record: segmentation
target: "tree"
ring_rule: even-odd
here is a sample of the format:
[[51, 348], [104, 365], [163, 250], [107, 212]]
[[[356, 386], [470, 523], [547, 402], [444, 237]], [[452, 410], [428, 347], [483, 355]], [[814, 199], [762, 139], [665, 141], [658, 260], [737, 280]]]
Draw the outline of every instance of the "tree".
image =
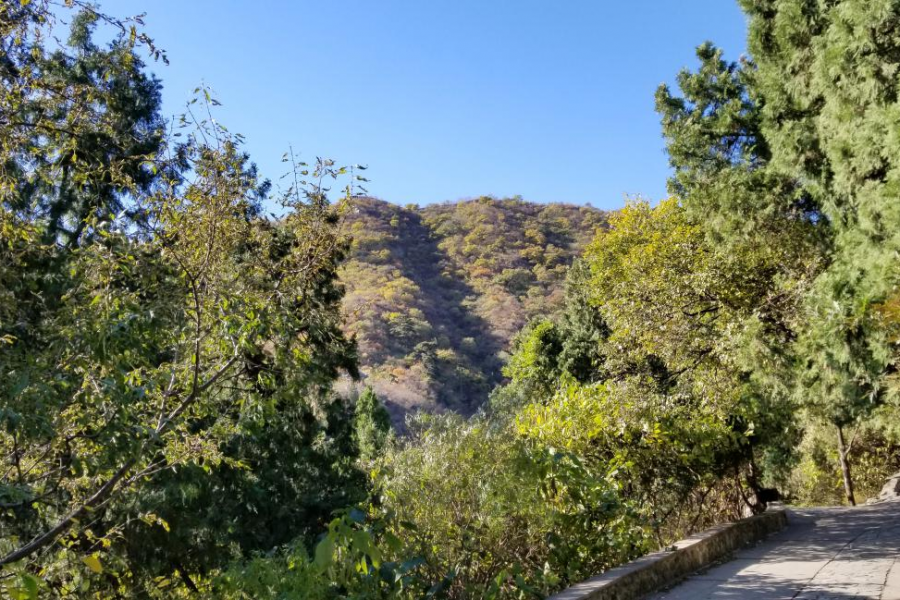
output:
[[[761, 466], [783, 467], [797, 434], [790, 416], [794, 406], [785, 390], [775, 396], [762, 372], [778, 366], [778, 356], [752, 342], [763, 327], [759, 307], [775, 295], [767, 286], [774, 258], [764, 252], [751, 253], [745, 244], [742, 254], [723, 255], [674, 197], [654, 207], [643, 201], [631, 202], [610, 220], [611, 229], [598, 233], [581, 262], [570, 271], [566, 306], [556, 321], [538, 321], [525, 331], [509, 364], [510, 384], [495, 394], [496, 405], [512, 404], [520, 430], [550, 446], [562, 446], [591, 461], [594, 467], [621, 471], [621, 485], [631, 497], [638, 498], [656, 523], [670, 529], [687, 509], [691, 497], [699, 495], [699, 516], [704, 510], [702, 498], [718, 496], [723, 482], [742, 474], [728, 507], [748, 504], [756, 510], [763, 509]], [[744, 486], [757, 496], [751, 499], [740, 499]]]
[[897, 36], [900, 7], [891, 2], [840, 2], [817, 6], [798, 1], [778, 3], [745, 0], [742, 4], [749, 17], [749, 46], [757, 65], [758, 88], [766, 100], [762, 130], [770, 141], [774, 169], [798, 178], [820, 206], [835, 238], [832, 261], [818, 279], [808, 305], [809, 319], [801, 345], [804, 362], [804, 381], [814, 396], [814, 409], [833, 423], [837, 431], [848, 502], [855, 502], [842, 431], [870, 414], [874, 408], [886, 400], [884, 379], [896, 354], [886, 335], [877, 309], [897, 291], [900, 274], [896, 257], [900, 236], [900, 217], [896, 211], [898, 178], [897, 139], [891, 132], [898, 108], [896, 71]]
[[515, 338], [513, 352], [503, 372], [510, 381], [494, 390], [491, 397], [490, 410], [496, 416], [503, 414], [510, 416], [527, 404], [547, 402], [559, 388], [569, 382], [590, 383], [605, 380], [608, 375], [604, 367], [606, 359], [604, 346], [610, 331], [600, 311], [591, 302], [591, 274], [587, 261], [578, 259], [571, 266], [566, 276], [564, 304], [559, 313], [550, 318], [538, 318], [529, 323]]
[[360, 458], [365, 462], [370, 462], [382, 454], [391, 432], [390, 417], [387, 411], [371, 387], [367, 386], [357, 399], [354, 414], [354, 427], [355, 439], [359, 452]]
[[[696, 223], [719, 261], [730, 266], [719, 272], [730, 279], [732, 303], [742, 305], [743, 341], [734, 347], [745, 349], [734, 354], [734, 358], [769, 406], [788, 406], [798, 389], [795, 367], [798, 356], [796, 342], [803, 328], [805, 300], [814, 279], [829, 262], [831, 233], [815, 198], [806, 190], [800, 177], [773, 168], [771, 146], [764, 132], [765, 98], [759, 88], [755, 63], [745, 58], [739, 64], [725, 62], [720, 51], [707, 42], [696, 50], [701, 65], [696, 72], [682, 71], [677, 78], [682, 97], [675, 96], [665, 85], [657, 91], [657, 109], [660, 114], [671, 165], [676, 170], [668, 186], [679, 197], [690, 220]], [[788, 457], [780, 456], [777, 462], [784, 466]]]
[[[0, 474], [0, 559], [9, 591], [37, 573], [59, 589], [78, 588], [89, 573], [109, 567], [119, 586], [141, 586], [140, 576], [179, 573], [190, 588], [192, 571], [202, 573], [234, 557], [233, 548], [248, 552], [306, 536], [326, 522], [334, 505], [356, 502], [365, 482], [353, 464], [356, 452], [346, 403], [331, 391], [331, 383], [342, 373], [357, 377], [355, 345], [341, 334], [339, 306], [343, 291], [335, 273], [348, 245], [337, 227], [339, 210], [325, 198], [325, 183], [348, 172], [324, 159], [309, 167], [282, 199], [287, 214], [277, 221], [263, 216], [261, 204], [269, 189], [241, 148], [241, 139], [196, 109], [210, 111], [217, 101], [201, 90], [171, 138], [157, 130], [158, 84], [144, 72], [134, 48], [150, 41], [131, 27], [76, 1], [70, 44], [53, 53], [45, 49], [57, 19], [49, 2], [3, 4], [3, 76], [8, 86], [0, 104], [0, 283], [0, 454], [6, 464]], [[107, 50], [91, 43], [90, 28], [100, 19], [122, 30]], [[305, 483], [320, 486], [301, 501], [296, 490]], [[218, 556], [218, 540], [230, 550]], [[137, 556], [154, 560], [127, 564]], [[201, 535], [215, 529], [215, 540]]]
[[798, 370], [774, 378], [789, 384], [810, 415], [830, 422], [836, 431], [849, 503], [854, 501], [844, 434], [892, 397], [888, 383], [897, 361], [896, 346], [891, 344], [884, 310], [898, 290], [897, 245], [895, 138], [889, 133], [892, 115], [896, 110], [896, 81], [889, 74], [895, 69], [897, 9], [891, 2], [860, 3], [847, 0], [825, 4], [747, 0], [740, 2], [749, 16], [749, 47], [752, 58], [738, 64], [726, 63], [718, 50], [707, 44], [697, 50], [702, 64], [695, 74], [684, 72], [678, 76], [683, 98], [676, 98], [663, 86], [656, 97], [675, 174], [672, 184], [690, 214], [706, 219], [708, 235], [725, 247], [750, 243], [762, 248], [788, 248], [780, 267], [773, 271], [772, 286], [801, 301], [787, 339], [762, 330], [759, 341], [773, 348], [785, 340]]
[[[71, 11], [56, 11], [49, 0], [30, 2], [10, 2], [0, 7], [0, 29], [2, 52], [0, 75], [6, 91], [0, 101], [0, 125], [3, 129], [3, 142], [0, 146], [0, 187], [3, 191], [3, 205], [15, 213], [41, 222], [45, 240], [75, 246], [92, 233], [89, 227], [97, 220], [108, 219], [126, 209], [131, 219], [139, 217], [127, 203], [132, 192], [146, 193], [157, 179], [152, 162], [162, 148], [164, 124], [160, 116], [160, 82], [146, 73], [137, 49], [145, 46], [155, 58], [165, 58], [146, 35], [138, 32], [139, 20], [119, 20], [97, 12], [89, 3], [71, 2]], [[93, 43], [92, 33], [98, 22], [104, 22], [118, 33], [106, 49]], [[46, 42], [58, 35], [59, 12], [72, 16], [68, 38], [56, 48]]]
[[41, 319], [35, 337], [24, 340], [9, 332], [4, 350], [4, 404], [8, 426], [3, 438], [4, 453], [16, 462], [3, 481], [6, 495], [17, 499], [5, 505], [12, 544], [0, 561], [9, 565], [42, 550], [91, 513], [94, 522], [79, 526], [68, 540], [76, 547], [91, 547], [91, 535], [113, 536], [117, 526], [98, 517], [117, 512], [133, 490], [160, 472], [193, 465], [241, 467], [240, 456], [230, 456], [225, 446], [262, 423], [289, 412], [290, 406], [320, 397], [341, 368], [355, 372], [352, 354], [337, 328], [339, 293], [328, 292], [343, 245], [329, 207], [317, 197], [291, 205], [292, 213], [275, 225], [258, 216], [258, 182], [233, 141], [221, 129], [203, 132], [217, 143], [206, 147], [195, 137], [178, 150], [180, 160], [188, 160], [194, 178], [169, 181], [169, 187], [145, 199], [146, 235], [130, 236], [127, 223], [98, 228], [97, 240], [69, 251], [67, 288], [57, 310]]
[[690, 218], [703, 225], [704, 233], [715, 244], [727, 250], [736, 245], [760, 245], [775, 239], [788, 245], [782, 252], [800, 256], [813, 244], [827, 245], [828, 230], [815, 225], [822, 220], [819, 206], [794, 175], [779, 172], [770, 167], [771, 150], [763, 129], [764, 99], [757, 88], [755, 63], [743, 57], [739, 64], [725, 61], [721, 50], [707, 42], [698, 47], [696, 53], [700, 63], [696, 73], [684, 69], [676, 77], [681, 96], [674, 95], [666, 84], [656, 91], [656, 108], [661, 118], [667, 153], [674, 173], [669, 182], [669, 192], [681, 200]]
[[515, 339], [515, 349], [508, 363], [504, 368], [504, 374], [510, 379], [509, 383], [491, 397], [494, 410], [510, 411], [530, 402], [548, 398], [552, 395], [563, 373], [560, 363], [560, 356], [563, 350], [563, 342], [559, 326], [551, 320], [538, 319], [528, 324]]
[[[709, 242], [701, 225], [693, 221], [677, 199], [669, 199], [652, 208], [646, 203], [632, 203], [613, 219], [611, 231], [599, 234], [585, 256], [592, 271], [591, 302], [597, 306], [609, 328], [605, 364], [611, 380], [624, 383], [623, 392], [667, 396], [672, 403], [691, 408], [700, 428], [705, 418], [718, 439], [712, 446], [717, 448], [702, 468], [720, 476], [736, 468], [745, 469], [746, 483], [755, 494], [763, 487], [758, 470], [761, 461], [774, 468], [782, 466], [790, 452], [795, 434], [790, 396], [770, 383], [771, 372], [784, 369], [783, 359], [776, 351], [755, 341], [773, 325], [759, 307], [774, 304], [779, 299], [769, 286], [768, 276], [777, 257], [766, 251], [732, 248], [726, 256]], [[765, 504], [757, 499], [752, 506], [761, 509]], [[783, 319], [792, 315], [775, 313]], [[685, 423], [688, 432], [695, 426]]]

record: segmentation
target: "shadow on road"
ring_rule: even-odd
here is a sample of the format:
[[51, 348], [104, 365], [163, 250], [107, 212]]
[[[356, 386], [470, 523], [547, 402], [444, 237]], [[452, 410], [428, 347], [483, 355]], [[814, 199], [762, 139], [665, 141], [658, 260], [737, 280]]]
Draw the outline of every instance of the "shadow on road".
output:
[[694, 576], [675, 588], [652, 596], [658, 600], [688, 600], [752, 598], [805, 600], [846, 599], [900, 600], [900, 501], [870, 506], [798, 509], [788, 510], [789, 526], [757, 546], [738, 552], [731, 561]]

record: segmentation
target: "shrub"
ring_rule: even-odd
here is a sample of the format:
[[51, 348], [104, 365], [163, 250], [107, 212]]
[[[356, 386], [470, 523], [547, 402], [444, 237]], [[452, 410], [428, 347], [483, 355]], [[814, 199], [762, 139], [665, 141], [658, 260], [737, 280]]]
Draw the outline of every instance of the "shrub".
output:
[[603, 473], [595, 472], [575, 456], [522, 438], [508, 425], [501, 425], [482, 419], [464, 421], [454, 416], [421, 418], [412, 425], [416, 441], [388, 455], [378, 476], [383, 511], [396, 512], [411, 527], [394, 532], [406, 539], [406, 555], [423, 557], [425, 578], [445, 585], [449, 597], [503, 597], [525, 590], [541, 595], [637, 556], [646, 549], [644, 534], [630, 505], [622, 499], [614, 482]]

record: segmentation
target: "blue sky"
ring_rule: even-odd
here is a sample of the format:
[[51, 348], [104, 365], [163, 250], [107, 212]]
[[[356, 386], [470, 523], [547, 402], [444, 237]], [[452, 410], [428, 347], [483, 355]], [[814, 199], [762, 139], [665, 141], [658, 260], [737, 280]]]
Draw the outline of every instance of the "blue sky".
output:
[[216, 117], [232, 130], [247, 136], [247, 148], [263, 174], [277, 183], [285, 168], [280, 159], [290, 144], [303, 157], [328, 156], [343, 164], [367, 163], [371, 194], [398, 203], [426, 203], [492, 194], [543, 202], [562, 201], [615, 209], [623, 204], [625, 194], [662, 198], [668, 169], [652, 94], [660, 83], [672, 81], [679, 68], [695, 66], [694, 48], [705, 40], [713, 40], [734, 60], [744, 51], [745, 21], [734, 0], [610, 0], [541, 2], [532, 0], [361, 0], [331, 1], [100, 0], [103, 9], [120, 16], [146, 12], [147, 31], [167, 52], [172, 65], [151, 65], [164, 84], [165, 113], [177, 114], [200, 82], [210, 85], [223, 105]]

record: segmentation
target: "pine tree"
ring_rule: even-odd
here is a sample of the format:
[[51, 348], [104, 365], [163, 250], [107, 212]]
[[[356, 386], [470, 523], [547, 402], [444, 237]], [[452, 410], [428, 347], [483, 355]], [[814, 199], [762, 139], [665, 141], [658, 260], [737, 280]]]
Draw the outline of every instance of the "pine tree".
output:
[[656, 96], [674, 174], [670, 187], [725, 256], [770, 255], [769, 268], [759, 273], [770, 300], [758, 303], [762, 325], [754, 339], [791, 366], [790, 371], [755, 370], [754, 378], [767, 381], [776, 388], [789, 386], [810, 415], [830, 422], [836, 431], [848, 502], [854, 502], [845, 434], [890, 397], [889, 377], [896, 369], [898, 353], [890, 334], [891, 303], [897, 297], [900, 278], [900, 211], [896, 210], [900, 182], [897, 95], [899, 4], [890, 1], [809, 3], [802, 0], [742, 0], [749, 19], [749, 58], [729, 64], [710, 43], [697, 49], [701, 64], [696, 73], [682, 72], [677, 80], [683, 97], [676, 97], [664, 86]]
[[836, 426], [847, 500], [855, 503], [843, 431], [869, 416], [874, 408], [888, 399], [885, 377], [896, 366], [897, 348], [889, 342], [879, 308], [896, 295], [900, 284], [900, 139], [896, 134], [900, 121], [900, 79], [900, 3], [888, 0], [813, 3], [801, 1], [742, 0], [742, 5], [749, 16], [749, 48], [755, 59], [758, 92], [765, 98], [762, 129], [772, 149], [772, 168], [795, 178], [818, 204], [835, 240], [830, 265], [818, 278], [808, 303], [807, 327], [801, 341], [805, 383], [814, 409]]
[[[0, 75], [5, 92], [0, 99], [0, 122], [4, 142], [0, 146], [0, 202], [10, 210], [41, 223], [46, 241], [77, 245], [100, 224], [123, 212], [131, 219], [141, 220], [139, 208], [128, 201], [137, 193], [147, 193], [160, 174], [152, 166], [163, 145], [164, 124], [160, 116], [160, 82], [147, 72], [138, 52], [141, 46], [148, 46], [152, 55], [161, 56], [150, 39], [136, 30], [139, 23], [120, 20], [102, 14], [86, 4], [76, 2], [66, 16], [71, 19], [67, 38], [61, 31], [61, 14], [46, 0], [31, 2], [7, 2], [0, 6], [0, 32], [2, 36]], [[108, 46], [102, 47], [93, 41], [94, 30], [101, 20], [119, 32]], [[45, 42], [56, 35], [64, 40], [57, 48]]]
[[387, 411], [371, 387], [367, 386], [356, 400], [354, 419], [354, 433], [360, 459], [365, 462], [372, 461], [380, 455], [386, 444], [391, 432], [390, 417]]

